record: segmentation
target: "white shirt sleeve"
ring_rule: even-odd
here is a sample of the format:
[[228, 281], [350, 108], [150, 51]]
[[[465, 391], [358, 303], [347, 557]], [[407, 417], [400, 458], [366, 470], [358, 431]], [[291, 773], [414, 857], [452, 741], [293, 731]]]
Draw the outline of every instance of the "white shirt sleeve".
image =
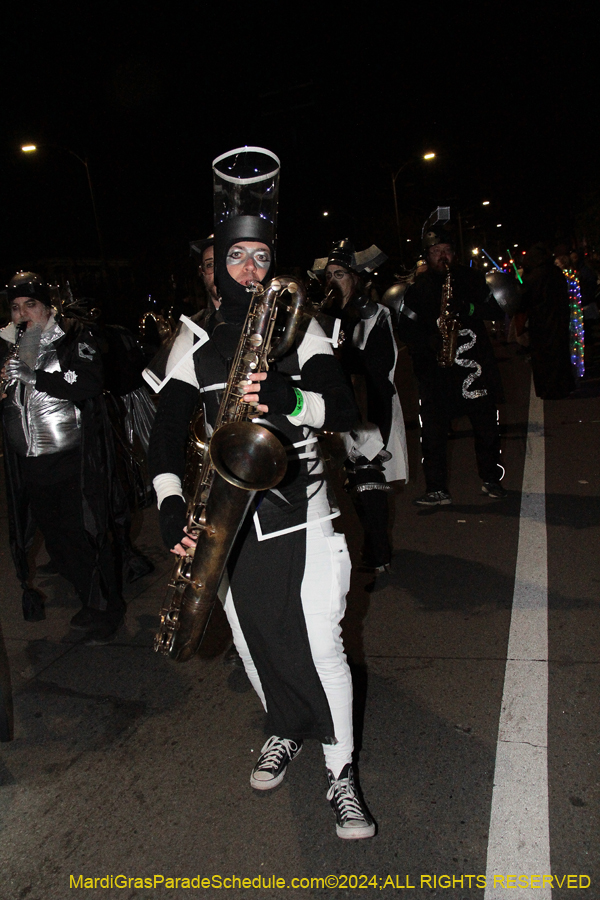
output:
[[[301, 370], [309, 359], [314, 355], [333, 355], [332, 346], [318, 322], [312, 319], [298, 348], [298, 359]], [[286, 416], [290, 422], [298, 426], [307, 426], [318, 429], [323, 426], [325, 419], [325, 403], [321, 394], [302, 390], [304, 404], [302, 410], [295, 416]]]

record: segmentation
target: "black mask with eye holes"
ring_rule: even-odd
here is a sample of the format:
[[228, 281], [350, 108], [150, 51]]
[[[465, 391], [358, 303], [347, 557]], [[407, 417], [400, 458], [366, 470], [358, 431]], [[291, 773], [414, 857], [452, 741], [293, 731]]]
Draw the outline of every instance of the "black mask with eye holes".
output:
[[215, 229], [215, 279], [221, 299], [220, 311], [226, 321], [232, 324], [240, 324], [244, 322], [252, 295], [245, 286], [238, 283], [230, 275], [227, 269], [227, 254], [232, 245], [242, 240], [261, 242], [267, 245], [271, 252], [271, 263], [262, 282], [265, 285], [272, 273], [274, 265], [274, 253], [273, 226], [268, 222], [256, 216], [239, 216], [227, 220]]

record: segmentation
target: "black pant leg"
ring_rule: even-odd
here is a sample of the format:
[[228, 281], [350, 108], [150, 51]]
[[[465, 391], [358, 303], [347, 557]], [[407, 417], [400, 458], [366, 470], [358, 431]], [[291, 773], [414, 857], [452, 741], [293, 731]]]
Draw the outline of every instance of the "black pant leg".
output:
[[364, 561], [366, 565], [377, 567], [389, 564], [391, 560], [391, 547], [388, 535], [389, 507], [387, 491], [379, 490], [369, 490], [354, 494], [353, 498], [355, 507], [364, 531]]
[[501, 451], [497, 406], [487, 397], [484, 402], [475, 401], [478, 405], [467, 413], [473, 430], [475, 451], [479, 476], [483, 482], [498, 482], [504, 473], [499, 463]]
[[450, 413], [439, 404], [430, 399], [422, 399], [420, 403], [421, 431], [421, 436], [423, 459], [423, 467], [425, 476], [427, 491], [447, 491], [448, 476], [447, 471], [447, 441], [450, 422]]
[[78, 471], [70, 477], [53, 484], [27, 483], [27, 489], [34, 519], [43, 535], [48, 552], [61, 574], [74, 585], [82, 605], [108, 612], [119, 612], [124, 605], [119, 588], [112, 549], [107, 535], [99, 536], [94, 544], [84, 529], [80, 477]]

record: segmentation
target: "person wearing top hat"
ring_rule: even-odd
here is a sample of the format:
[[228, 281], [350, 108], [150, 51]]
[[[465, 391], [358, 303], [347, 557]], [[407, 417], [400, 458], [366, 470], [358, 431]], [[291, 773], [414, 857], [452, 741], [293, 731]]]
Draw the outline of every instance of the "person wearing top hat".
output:
[[[227, 567], [228, 589], [224, 606], [237, 648], [249, 678], [266, 711], [268, 738], [250, 775], [253, 789], [266, 792], [280, 784], [306, 738], [316, 738], [323, 745], [329, 788], [327, 795], [336, 815], [336, 833], [343, 839], [369, 838], [376, 828], [356, 787], [353, 768], [352, 683], [340, 632], [351, 570], [344, 536], [334, 533], [326, 481], [315, 433], [318, 429], [349, 430], [357, 416], [356, 406], [325, 335], [313, 320], [286, 355], [266, 373], [252, 375], [241, 399], [256, 406], [261, 421], [288, 449], [287, 475], [274, 489], [258, 493], [238, 533]], [[240, 337], [256, 283], [266, 284], [273, 270], [279, 162], [272, 152], [256, 148], [241, 148], [217, 158], [213, 164], [215, 212], [215, 279], [221, 300], [219, 309], [207, 309], [181, 328], [170, 354], [151, 441], [150, 458], [165, 546], [180, 556], [192, 541], [183, 531], [187, 518], [181, 486], [184, 472], [184, 449], [190, 420], [200, 399], [209, 432], [215, 422], [220, 398]]]

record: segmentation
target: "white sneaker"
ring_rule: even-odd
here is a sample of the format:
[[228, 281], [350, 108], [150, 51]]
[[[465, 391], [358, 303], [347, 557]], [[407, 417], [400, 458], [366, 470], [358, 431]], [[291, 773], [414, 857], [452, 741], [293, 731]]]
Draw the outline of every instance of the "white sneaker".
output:
[[355, 839], [370, 838], [374, 836], [376, 831], [376, 826], [356, 788], [352, 766], [349, 762], [343, 769], [339, 776], [336, 780], [331, 771], [327, 771], [330, 786], [327, 795], [329, 801], [336, 815], [336, 828], [337, 836], [343, 839]]
[[300, 752], [302, 748], [302, 741], [296, 742], [290, 739], [281, 738], [277, 736], [271, 736], [263, 746], [258, 760], [252, 771], [250, 778], [251, 786], [257, 790], [270, 790], [280, 784], [284, 777], [289, 764]]

